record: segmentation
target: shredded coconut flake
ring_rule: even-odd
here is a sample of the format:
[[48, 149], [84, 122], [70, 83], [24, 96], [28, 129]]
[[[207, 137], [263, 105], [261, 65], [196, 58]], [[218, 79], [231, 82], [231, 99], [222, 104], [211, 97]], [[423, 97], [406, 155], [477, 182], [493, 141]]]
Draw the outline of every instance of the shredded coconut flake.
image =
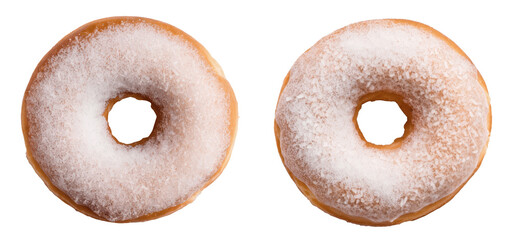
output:
[[[276, 121], [281, 130], [280, 136], [281, 148], [286, 166], [297, 178], [305, 183], [320, 201], [349, 215], [362, 217], [377, 222], [391, 221], [407, 213], [415, 212], [451, 193], [470, 177], [478, 163], [480, 155], [488, 139], [487, 119], [489, 110], [485, 91], [478, 82], [477, 70], [467, 59], [456, 52], [442, 40], [420, 29], [407, 25], [380, 20], [339, 30], [321, 40], [297, 60], [290, 72], [289, 82], [282, 93], [276, 112]], [[364, 95], [375, 91], [389, 91], [404, 96], [404, 101], [413, 108], [411, 121], [415, 127], [399, 148], [388, 150], [369, 148], [359, 136], [352, 120], [358, 100]]]
[[[77, 204], [86, 206], [100, 216], [112, 221], [132, 219], [178, 205], [202, 188], [218, 169], [226, 156], [229, 140], [228, 130], [229, 98], [220, 87], [212, 69], [202, 59], [195, 48], [183, 39], [154, 26], [142, 23], [123, 23], [95, 33], [85, 38], [77, 38], [50, 59], [46, 69], [38, 74], [28, 93], [27, 102], [27, 118], [30, 125], [29, 139], [34, 158], [54, 185], [73, 199]], [[107, 130], [107, 122], [102, 115], [109, 100], [126, 92], [137, 93], [149, 97], [151, 102], [160, 107], [161, 114], [155, 126], [159, 133], [144, 143], [133, 147], [117, 144]]]

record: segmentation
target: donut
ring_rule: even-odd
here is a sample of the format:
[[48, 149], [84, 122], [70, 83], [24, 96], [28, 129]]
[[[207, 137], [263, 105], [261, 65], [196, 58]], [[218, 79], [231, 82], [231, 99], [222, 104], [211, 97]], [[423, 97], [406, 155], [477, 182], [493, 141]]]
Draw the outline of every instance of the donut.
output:
[[[113, 222], [133, 222], [151, 220], [173, 213], [193, 201], [199, 193], [219, 176], [228, 162], [233, 146], [237, 127], [238, 111], [235, 96], [219, 65], [197, 41], [179, 29], [163, 22], [141, 17], [113, 17], [94, 21], [84, 25], [67, 35], [46, 54], [35, 69], [25, 92], [22, 108], [22, 126], [29, 162], [48, 188], [60, 199], [80, 212], [93, 218]], [[116, 101], [129, 97], [148, 101], [157, 116], [153, 130], [148, 137], [131, 144], [123, 144], [113, 137], [108, 126], [108, 113]]]
[[[275, 113], [275, 133], [278, 150], [285, 168], [302, 193], [309, 199], [311, 203], [332, 216], [360, 225], [387, 226], [417, 219], [439, 208], [453, 198], [480, 166], [487, 147], [491, 128], [491, 111], [489, 95], [482, 76], [464, 52], [448, 38], [432, 28], [414, 21], [394, 19], [384, 19], [355, 23], [338, 30], [323, 38], [297, 59], [284, 80]], [[363, 103], [376, 100], [393, 101], [397, 103], [408, 118], [404, 126], [404, 135], [388, 145], [377, 145], [366, 141], [357, 124], [357, 114]]]

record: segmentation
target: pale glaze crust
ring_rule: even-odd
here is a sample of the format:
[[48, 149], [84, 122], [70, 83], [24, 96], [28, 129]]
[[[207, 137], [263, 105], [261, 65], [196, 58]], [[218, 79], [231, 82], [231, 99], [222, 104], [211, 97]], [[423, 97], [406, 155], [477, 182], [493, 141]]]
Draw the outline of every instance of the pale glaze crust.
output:
[[[285, 164], [283, 156], [281, 152], [280, 137], [280, 129], [275, 119], [274, 122], [274, 129], [278, 151], [282, 161], [288, 173], [299, 189], [310, 201], [313, 205], [319, 208], [325, 212], [333, 216], [356, 224], [372, 226], [387, 226], [399, 224], [403, 222], [414, 220], [422, 217], [428, 214], [442, 206], [452, 199], [456, 195], [479, 168], [487, 149], [492, 125], [492, 118], [490, 100], [487, 87], [480, 73], [478, 71], [478, 80], [485, 92], [489, 109], [487, 125], [489, 133], [486, 144], [480, 154], [479, 161], [476, 167], [470, 177], [454, 191], [448, 195], [416, 212], [408, 213], [403, 215], [392, 221], [384, 222], [375, 222], [365, 218], [356, 216], [352, 216], [329, 206], [321, 202], [317, 198], [304, 182], [295, 177]], [[390, 92], [382, 92], [370, 93], [362, 97], [358, 102], [357, 109], [359, 110], [362, 104], [368, 101], [379, 100], [396, 101], [409, 120], [404, 127], [404, 133], [403, 137], [396, 139], [391, 145], [377, 145], [367, 142], [359, 129], [357, 122], [357, 111], [353, 119], [355, 125], [361, 138], [366, 142], [367, 146], [383, 150], [400, 146], [402, 141], [410, 132], [412, 128], [411, 113], [410, 107], [403, 102], [402, 97]], [[395, 23], [406, 24], [426, 31], [442, 40], [460, 55], [464, 57], [472, 63], [468, 56], [450, 39], [436, 30], [424, 24], [408, 20], [400, 19], [386, 19], [386, 21], [391, 21]], [[283, 82], [278, 101], [289, 80], [289, 71]]]
[[[67, 47], [74, 38], [85, 38], [96, 30], [101, 30], [113, 25], [117, 25], [123, 22], [132, 23], [142, 22], [157, 26], [173, 35], [179, 36], [195, 47], [198, 52], [205, 63], [214, 69], [216, 77], [224, 91], [228, 95], [230, 100], [229, 107], [230, 111], [229, 122], [229, 129], [230, 143], [226, 153], [226, 156], [221, 165], [216, 172], [206, 183], [203, 187], [181, 204], [166, 209], [133, 219], [117, 222], [141, 222], [156, 219], [170, 214], [182, 208], [192, 202], [198, 196], [201, 191], [212, 183], [222, 173], [228, 162], [233, 148], [237, 130], [238, 116], [238, 105], [234, 93], [219, 64], [215, 61], [204, 47], [192, 37], [175, 27], [166, 23], [151, 19], [138, 17], [112, 17], [93, 21], [82, 26], [70, 33], [57, 43], [42, 59], [37, 66], [33, 73], [23, 100], [21, 118], [24, 137], [27, 150], [27, 158], [29, 162], [48, 188], [60, 199], [78, 211], [88, 216], [105, 221], [109, 221], [95, 213], [87, 207], [76, 203], [67, 195], [59, 189], [53, 185], [47, 175], [43, 172], [38, 163], [34, 158], [32, 152], [32, 148], [29, 144], [28, 138], [28, 134], [30, 126], [27, 121], [26, 108], [26, 101], [30, 87], [34, 82], [38, 73], [45, 69], [48, 61], [63, 48]], [[109, 101], [107, 108], [104, 113], [106, 120], [113, 105], [123, 98], [114, 98]], [[140, 99], [147, 100], [147, 97], [132, 93], [125, 93], [122, 97], [133, 97]], [[148, 138], [151, 138], [158, 130], [155, 128]], [[159, 112], [152, 103], [152, 105], [158, 118]], [[132, 145], [143, 143], [147, 138], [132, 144], [131, 144]]]

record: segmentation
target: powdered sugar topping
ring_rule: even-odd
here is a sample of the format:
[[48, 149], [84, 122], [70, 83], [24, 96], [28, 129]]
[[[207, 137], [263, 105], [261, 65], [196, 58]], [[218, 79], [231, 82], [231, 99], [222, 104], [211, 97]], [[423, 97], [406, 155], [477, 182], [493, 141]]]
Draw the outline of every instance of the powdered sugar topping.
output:
[[[100, 216], [112, 221], [132, 219], [178, 205], [202, 188], [219, 168], [226, 156], [229, 143], [229, 95], [225, 94], [214, 72], [192, 45], [185, 40], [153, 25], [141, 23], [122, 23], [94, 33], [89, 36], [72, 39], [71, 44], [61, 50], [51, 58], [44, 70], [38, 74], [28, 93], [26, 100], [27, 117], [30, 127], [28, 135], [34, 158], [53, 184], [69, 196], [78, 204], [86, 206]], [[133, 147], [117, 144], [107, 130], [107, 123], [103, 115], [108, 100], [127, 92], [140, 94], [148, 97], [152, 103], [159, 107], [161, 113], [155, 127], [159, 132], [145, 143]]]
[[[488, 116], [489, 110], [486, 92], [478, 81], [478, 72], [471, 62], [454, 50], [441, 39], [416, 27], [384, 20], [356, 24], [337, 31], [322, 39], [298, 59], [290, 71], [289, 81], [280, 98], [276, 113], [276, 121], [281, 130], [280, 137], [281, 149], [285, 164], [294, 176], [306, 184], [320, 201], [349, 215], [363, 217], [375, 222], [391, 221], [405, 214], [415, 212], [451, 193], [470, 177], [477, 165], [488, 138]], [[385, 91], [404, 96], [404, 102], [412, 107], [412, 130], [399, 148], [384, 150], [368, 147], [359, 136], [352, 120], [355, 113], [357, 102], [364, 94]]]

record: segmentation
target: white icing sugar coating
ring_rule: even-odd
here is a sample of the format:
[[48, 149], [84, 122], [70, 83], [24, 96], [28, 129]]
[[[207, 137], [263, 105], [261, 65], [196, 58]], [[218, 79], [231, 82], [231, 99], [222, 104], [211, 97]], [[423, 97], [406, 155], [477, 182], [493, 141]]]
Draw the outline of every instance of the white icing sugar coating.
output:
[[[459, 54], [441, 39], [426, 31], [410, 25], [386, 20], [379, 20], [349, 26], [326, 36], [300, 57], [290, 70], [289, 80], [280, 97], [276, 112], [276, 122], [280, 129], [280, 146], [285, 165], [297, 179], [305, 183], [319, 201], [348, 215], [360, 217], [376, 222], [390, 222], [405, 214], [416, 212], [453, 192], [471, 176], [477, 166], [489, 136], [488, 123], [489, 109], [486, 92], [479, 82], [477, 70], [469, 60]], [[358, 101], [363, 95], [379, 91], [391, 92], [403, 96], [405, 103], [412, 107], [412, 130], [398, 148], [384, 150], [366, 146], [352, 121]]]
[[[94, 31], [89, 37], [77, 38], [51, 58], [46, 67], [36, 77], [27, 93], [26, 102], [27, 118], [29, 125], [28, 140], [32, 149], [33, 157], [53, 184], [78, 204], [86, 206], [101, 217], [111, 221], [119, 221], [136, 218], [181, 204], [202, 188], [218, 170], [226, 157], [230, 141], [229, 133], [230, 97], [221, 87], [214, 71], [199, 54], [196, 48], [184, 39], [147, 23], [125, 23]], [[144, 143], [133, 146], [117, 144], [107, 129], [107, 122], [103, 115], [109, 100], [126, 92], [141, 94], [148, 97], [152, 103], [160, 108], [161, 113], [155, 127], [159, 132]]]

